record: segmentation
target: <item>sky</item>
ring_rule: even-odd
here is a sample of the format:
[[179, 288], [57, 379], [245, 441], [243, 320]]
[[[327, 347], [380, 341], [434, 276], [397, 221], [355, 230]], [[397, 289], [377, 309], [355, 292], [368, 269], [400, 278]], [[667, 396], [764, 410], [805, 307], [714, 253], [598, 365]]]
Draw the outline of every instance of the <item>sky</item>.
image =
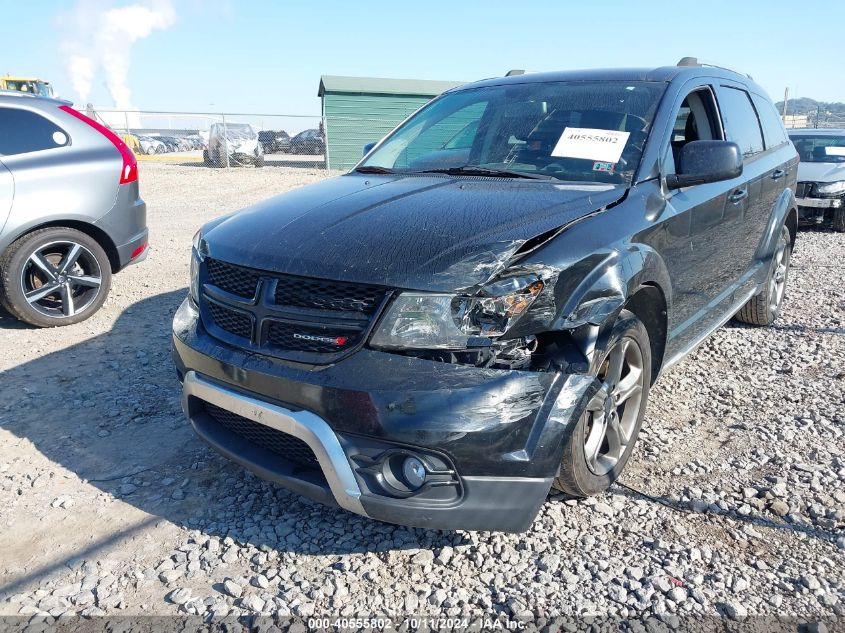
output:
[[378, 1], [226, 0], [60, 0], [31, 2], [0, 0], [4, 24], [30, 25], [0, 38], [0, 71], [35, 76], [51, 81], [61, 97], [105, 107], [128, 103], [143, 110], [319, 115], [318, 83], [321, 74], [469, 81], [500, 75], [513, 68], [535, 71], [604, 67], [650, 67], [675, 64], [682, 56], [693, 56], [747, 72], [778, 102], [788, 85], [791, 96], [811, 97], [823, 101], [845, 101], [845, 78], [839, 56], [830, 53], [841, 43], [845, 1], [711, 0], [696, 4], [660, 0], [546, 1], [522, 2], [434, 0], [423, 2]]

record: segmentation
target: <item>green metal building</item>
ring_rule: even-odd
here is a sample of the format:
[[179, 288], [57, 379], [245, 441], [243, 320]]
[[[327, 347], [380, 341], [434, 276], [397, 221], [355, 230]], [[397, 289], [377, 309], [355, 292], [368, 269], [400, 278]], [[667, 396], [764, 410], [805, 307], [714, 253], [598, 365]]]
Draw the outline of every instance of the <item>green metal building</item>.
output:
[[326, 130], [326, 158], [329, 169], [348, 169], [360, 160], [364, 145], [380, 140], [400, 122], [434, 97], [464, 82], [333, 76], [323, 75], [320, 80], [318, 95], [322, 100], [322, 109]]

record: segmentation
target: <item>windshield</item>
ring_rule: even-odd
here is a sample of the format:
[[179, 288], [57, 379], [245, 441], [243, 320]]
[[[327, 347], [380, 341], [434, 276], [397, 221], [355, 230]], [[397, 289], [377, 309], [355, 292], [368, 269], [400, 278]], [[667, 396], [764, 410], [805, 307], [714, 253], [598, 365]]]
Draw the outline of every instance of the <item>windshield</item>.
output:
[[514, 84], [464, 90], [446, 94], [433, 101], [401, 126], [359, 166], [405, 173], [448, 171], [454, 173], [490, 170], [489, 176], [500, 171], [562, 180], [630, 184], [639, 162], [658, 102], [665, 88], [662, 82], [591, 81]]
[[[256, 137], [255, 132], [249, 124], [226, 124], [225, 128], [228, 138], [233, 139], [251, 139]], [[220, 132], [223, 133], [223, 127], [221, 124]]]
[[38, 94], [45, 97], [52, 97], [53, 93], [52, 89], [48, 83], [40, 81], [36, 81], [35, 85]]
[[841, 136], [830, 134], [820, 134], [816, 135], [794, 135], [790, 137], [800, 157], [801, 162], [832, 163], [845, 162], [845, 135]]

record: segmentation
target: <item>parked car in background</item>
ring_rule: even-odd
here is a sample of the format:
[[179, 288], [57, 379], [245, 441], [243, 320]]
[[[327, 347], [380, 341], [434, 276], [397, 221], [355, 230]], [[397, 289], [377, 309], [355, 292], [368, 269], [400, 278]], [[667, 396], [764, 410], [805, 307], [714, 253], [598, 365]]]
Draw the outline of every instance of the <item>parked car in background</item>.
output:
[[167, 152], [172, 152], [182, 151], [182, 146], [178, 138], [170, 136], [158, 136], [157, 139], [163, 143], [164, 143]]
[[141, 153], [148, 155], [159, 154], [164, 153], [167, 149], [165, 144], [157, 138], [146, 136], [137, 136]]
[[761, 327], [773, 323], [782, 308], [797, 225], [795, 189], [798, 157], [768, 96], [748, 76], [685, 58], [677, 66], [639, 70], [614, 69], [522, 75], [491, 79], [453, 89], [436, 98], [387, 136], [348, 174], [307, 186], [205, 224], [193, 239], [190, 289], [173, 322], [174, 360], [183, 384], [183, 408], [197, 433], [219, 452], [264, 477], [305, 495], [378, 520], [428, 528], [521, 531], [529, 527], [552, 486], [578, 498], [603, 492], [619, 477], [636, 443], [652, 383], [730, 318]]
[[803, 223], [819, 225], [827, 222], [836, 232], [845, 232], [845, 129], [790, 129], [789, 135], [801, 159], [798, 171], [797, 195], [800, 219]]
[[112, 274], [145, 257], [148, 244], [145, 204], [139, 194], [137, 159], [124, 141], [109, 129], [71, 108], [67, 102], [15, 93], [0, 93], [0, 301], [11, 314], [30, 324], [42, 327], [67, 325], [87, 319], [99, 309], [109, 293]]
[[257, 167], [264, 167], [264, 153], [256, 131], [249, 124], [227, 123], [214, 123], [210, 126], [208, 147], [204, 152], [204, 162], [208, 165], [213, 165], [218, 167], [235, 166], [246, 164], [252, 164]]
[[190, 149], [195, 150], [200, 150], [205, 148], [205, 142], [200, 135], [191, 135], [185, 138], [190, 145]]
[[289, 153], [291, 146], [291, 140], [289, 135], [284, 131], [277, 131], [265, 130], [258, 133], [259, 141], [262, 145], [265, 154], [270, 153]]
[[290, 151], [292, 154], [325, 155], [325, 144], [324, 137], [318, 129], [309, 129], [299, 133], [290, 139]]

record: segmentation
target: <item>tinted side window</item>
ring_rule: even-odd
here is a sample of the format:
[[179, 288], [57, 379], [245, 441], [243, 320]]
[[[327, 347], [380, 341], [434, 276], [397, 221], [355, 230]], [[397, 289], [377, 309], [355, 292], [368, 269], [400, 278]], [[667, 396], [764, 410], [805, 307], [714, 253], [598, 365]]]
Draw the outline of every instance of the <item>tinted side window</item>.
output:
[[759, 122], [747, 91], [725, 86], [721, 86], [719, 94], [719, 100], [728, 140], [738, 143], [743, 155], [747, 158], [763, 151], [763, 141]]
[[788, 138], [780, 117], [772, 104], [769, 100], [752, 93], [752, 100], [757, 111], [763, 130], [766, 148], [775, 147], [787, 142]]
[[64, 131], [52, 122], [33, 112], [14, 108], [0, 108], [0, 155], [11, 155], [20, 154], [59, 147], [68, 144], [68, 136]]

